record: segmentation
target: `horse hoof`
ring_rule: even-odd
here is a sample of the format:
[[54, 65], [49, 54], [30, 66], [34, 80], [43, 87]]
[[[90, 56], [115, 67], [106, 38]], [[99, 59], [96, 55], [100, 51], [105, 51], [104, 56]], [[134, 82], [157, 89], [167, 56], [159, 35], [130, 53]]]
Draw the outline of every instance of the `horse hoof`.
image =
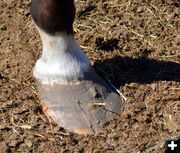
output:
[[65, 84], [61, 83], [49, 84], [43, 84], [37, 80], [38, 84], [38, 89], [42, 104], [45, 115], [49, 117], [62, 127], [72, 132], [79, 134], [96, 134], [102, 129], [104, 124], [119, 115], [121, 110], [122, 106], [119, 95], [102, 79], [97, 75], [93, 69], [91, 71], [86, 73], [83, 79], [73, 83], [69, 83]]

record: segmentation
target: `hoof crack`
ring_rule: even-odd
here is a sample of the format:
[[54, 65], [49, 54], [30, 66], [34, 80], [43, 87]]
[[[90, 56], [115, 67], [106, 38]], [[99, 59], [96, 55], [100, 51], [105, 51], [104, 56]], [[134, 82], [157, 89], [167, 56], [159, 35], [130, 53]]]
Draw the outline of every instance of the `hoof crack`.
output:
[[96, 133], [92, 123], [89, 119], [86, 113], [83, 109], [80, 103], [80, 101], [78, 101], [78, 105], [81, 110], [86, 118], [90, 125], [89, 127], [90, 127], [93, 133]]

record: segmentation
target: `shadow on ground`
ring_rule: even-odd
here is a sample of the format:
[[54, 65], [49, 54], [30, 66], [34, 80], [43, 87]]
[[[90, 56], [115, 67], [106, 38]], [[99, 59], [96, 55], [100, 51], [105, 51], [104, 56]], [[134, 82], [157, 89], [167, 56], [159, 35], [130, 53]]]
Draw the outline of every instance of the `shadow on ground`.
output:
[[133, 83], [131, 82], [143, 84], [151, 83], [155, 81], [180, 81], [180, 64], [173, 62], [157, 61], [159, 60], [150, 59], [143, 57], [136, 59], [135, 59], [128, 57], [118, 57], [120, 56], [104, 61], [96, 61], [94, 65], [95, 71], [101, 76], [112, 81], [117, 88], [126, 83]]

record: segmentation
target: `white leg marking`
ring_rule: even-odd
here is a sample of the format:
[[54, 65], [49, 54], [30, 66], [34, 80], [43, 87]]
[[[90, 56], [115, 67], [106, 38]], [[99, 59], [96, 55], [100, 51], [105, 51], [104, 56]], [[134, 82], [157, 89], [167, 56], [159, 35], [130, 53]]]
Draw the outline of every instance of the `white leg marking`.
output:
[[49, 83], [50, 80], [54, 80], [55, 82], [60, 81], [71, 81], [76, 80], [83, 77], [85, 71], [87, 71], [89, 67], [89, 61], [86, 55], [83, 53], [74, 39], [73, 35], [68, 35], [65, 33], [60, 33], [55, 36], [52, 36], [39, 29], [38, 29], [42, 40], [43, 48], [42, 54], [41, 58], [37, 61], [34, 70], [34, 74], [35, 78], [42, 80], [45, 83]]

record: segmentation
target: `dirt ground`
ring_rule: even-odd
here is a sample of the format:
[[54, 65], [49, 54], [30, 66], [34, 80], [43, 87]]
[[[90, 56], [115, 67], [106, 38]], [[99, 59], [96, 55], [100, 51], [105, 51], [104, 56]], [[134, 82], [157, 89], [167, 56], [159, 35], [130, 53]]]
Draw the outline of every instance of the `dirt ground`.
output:
[[36, 83], [33, 77], [32, 72], [35, 62], [41, 54], [41, 41], [32, 21], [29, 10], [30, 0], [0, 0], [0, 153], [14, 153], [18, 152], [27, 153], [68, 153], [70, 152], [79, 153], [159, 153], [164, 152], [164, 139], [170, 138], [180, 137], [180, 30], [180, 4], [174, 0], [86, 0], [76, 0], [77, 13], [74, 26], [75, 36], [81, 47], [86, 53], [98, 74], [113, 84], [128, 99], [123, 101], [124, 107], [120, 116], [106, 125], [102, 132], [94, 136], [83, 136], [70, 133], [49, 120], [42, 112], [40, 105], [40, 100], [36, 88]]

